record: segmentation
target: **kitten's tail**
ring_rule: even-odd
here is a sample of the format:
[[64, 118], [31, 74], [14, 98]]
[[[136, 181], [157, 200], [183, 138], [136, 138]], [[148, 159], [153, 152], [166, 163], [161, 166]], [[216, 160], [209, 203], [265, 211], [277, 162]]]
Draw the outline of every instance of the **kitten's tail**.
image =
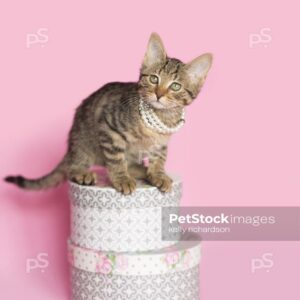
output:
[[25, 178], [22, 176], [7, 176], [4, 180], [9, 183], [15, 184], [20, 187], [25, 189], [32, 190], [37, 190], [46, 189], [52, 187], [54, 187], [61, 183], [67, 179], [66, 164], [66, 159], [63, 159], [53, 171], [46, 175], [42, 177], [35, 179], [29, 179]]

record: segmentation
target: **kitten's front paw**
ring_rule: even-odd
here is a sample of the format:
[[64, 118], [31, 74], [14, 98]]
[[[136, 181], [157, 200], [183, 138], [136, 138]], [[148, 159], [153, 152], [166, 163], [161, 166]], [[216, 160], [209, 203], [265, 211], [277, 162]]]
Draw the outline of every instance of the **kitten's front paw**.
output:
[[112, 183], [116, 190], [124, 194], [124, 195], [128, 195], [134, 192], [136, 188], [136, 182], [134, 178], [127, 176], [125, 176], [123, 177], [112, 181]]
[[159, 174], [148, 174], [147, 178], [150, 183], [158, 188], [163, 192], [170, 192], [172, 189], [172, 185], [173, 181], [167, 174], [161, 173], [157, 173]]
[[72, 176], [72, 181], [76, 182], [77, 184], [84, 185], [95, 185], [97, 181], [97, 176], [95, 172], [85, 172], [87, 173], [83, 173]]

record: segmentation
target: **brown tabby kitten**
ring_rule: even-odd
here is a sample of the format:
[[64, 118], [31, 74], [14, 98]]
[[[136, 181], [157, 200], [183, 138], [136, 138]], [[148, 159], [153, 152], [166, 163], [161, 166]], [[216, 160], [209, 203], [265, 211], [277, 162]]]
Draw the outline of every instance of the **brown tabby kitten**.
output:
[[[21, 176], [8, 176], [5, 180], [26, 189], [37, 190], [54, 186], [67, 179], [71, 180], [84, 185], [93, 185], [97, 182], [95, 173], [89, 171], [90, 166], [98, 164], [107, 168], [111, 182], [116, 189], [124, 194], [130, 194], [136, 189], [136, 183], [135, 178], [144, 178], [164, 192], [171, 191], [172, 179], [167, 175], [164, 169], [167, 153], [167, 145], [171, 134], [160, 133], [147, 127], [143, 121], [139, 109], [139, 102], [141, 98], [151, 106], [156, 114], [163, 123], [170, 127], [176, 126], [180, 120], [183, 108], [191, 103], [197, 96], [204, 82], [212, 63], [212, 54], [205, 54], [186, 64], [175, 58], [169, 58], [166, 54], [163, 44], [159, 36], [153, 32], [150, 38], [142, 66], [138, 82], [122, 83], [117, 82], [107, 84], [84, 100], [77, 109], [73, 125], [69, 135], [68, 150], [62, 161], [51, 173], [38, 179], [27, 179]], [[145, 167], [139, 163], [140, 152], [149, 152], [149, 166]]]

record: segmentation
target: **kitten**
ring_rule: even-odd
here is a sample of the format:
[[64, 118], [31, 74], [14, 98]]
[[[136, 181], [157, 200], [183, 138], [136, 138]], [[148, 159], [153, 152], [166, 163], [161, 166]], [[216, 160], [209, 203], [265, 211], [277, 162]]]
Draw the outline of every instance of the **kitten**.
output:
[[[110, 180], [115, 189], [124, 194], [131, 194], [136, 188], [136, 178], [143, 178], [164, 192], [170, 192], [173, 180], [166, 174], [164, 167], [167, 155], [167, 144], [172, 133], [182, 125], [183, 109], [195, 99], [200, 91], [212, 63], [212, 54], [205, 54], [185, 64], [178, 59], [167, 57], [161, 38], [154, 32], [150, 38], [145, 56], [142, 65], [138, 82], [121, 83], [117, 82], [106, 84], [83, 101], [81, 105], [77, 108], [73, 125], [69, 134], [68, 149], [63, 159], [52, 172], [38, 179], [27, 179], [21, 176], [8, 176], [5, 180], [26, 189], [37, 190], [55, 186], [67, 179], [83, 185], [94, 185], [96, 181], [96, 175], [88, 169], [93, 165], [101, 165], [107, 168]], [[149, 152], [149, 163], [147, 167], [139, 163], [140, 153]]]

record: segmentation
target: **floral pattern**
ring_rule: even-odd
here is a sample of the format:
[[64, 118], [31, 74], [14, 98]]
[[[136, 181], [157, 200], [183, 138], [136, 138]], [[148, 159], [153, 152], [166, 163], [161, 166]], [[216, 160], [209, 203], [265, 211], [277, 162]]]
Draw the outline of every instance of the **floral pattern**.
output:
[[179, 261], [180, 257], [180, 253], [178, 252], [172, 252], [174, 253], [170, 253], [166, 254], [165, 258], [165, 262], [168, 263], [166, 264], [173, 267], [177, 265]]
[[80, 247], [69, 242], [69, 250], [68, 254], [70, 264], [79, 269], [110, 276], [115, 274], [124, 275], [152, 275], [165, 273], [169, 273], [187, 270], [198, 265], [200, 261], [200, 243], [196, 241], [188, 246], [183, 246], [185, 242], [179, 243], [182, 245], [182, 249], [171, 248], [167, 250], [165, 249], [160, 253], [156, 251], [129, 253], [106, 252], [93, 250]]
[[112, 271], [117, 270], [125, 270], [128, 266], [128, 259], [125, 255], [106, 254], [99, 252], [97, 254], [96, 273], [101, 273], [107, 275], [112, 273]]
[[126, 256], [122, 255], [118, 255], [116, 258], [116, 268], [120, 270], [124, 270], [128, 267], [129, 261], [128, 263], [128, 258]]
[[113, 270], [115, 263], [115, 255], [107, 255], [102, 253], [98, 253], [98, 256], [96, 266], [96, 272], [101, 273], [106, 275], [110, 274]]
[[164, 256], [163, 260], [167, 265], [169, 267], [173, 269], [179, 266], [186, 268], [188, 268], [190, 267], [191, 257], [191, 253], [188, 251], [190, 250], [185, 250], [181, 251], [176, 251], [168, 253]]

